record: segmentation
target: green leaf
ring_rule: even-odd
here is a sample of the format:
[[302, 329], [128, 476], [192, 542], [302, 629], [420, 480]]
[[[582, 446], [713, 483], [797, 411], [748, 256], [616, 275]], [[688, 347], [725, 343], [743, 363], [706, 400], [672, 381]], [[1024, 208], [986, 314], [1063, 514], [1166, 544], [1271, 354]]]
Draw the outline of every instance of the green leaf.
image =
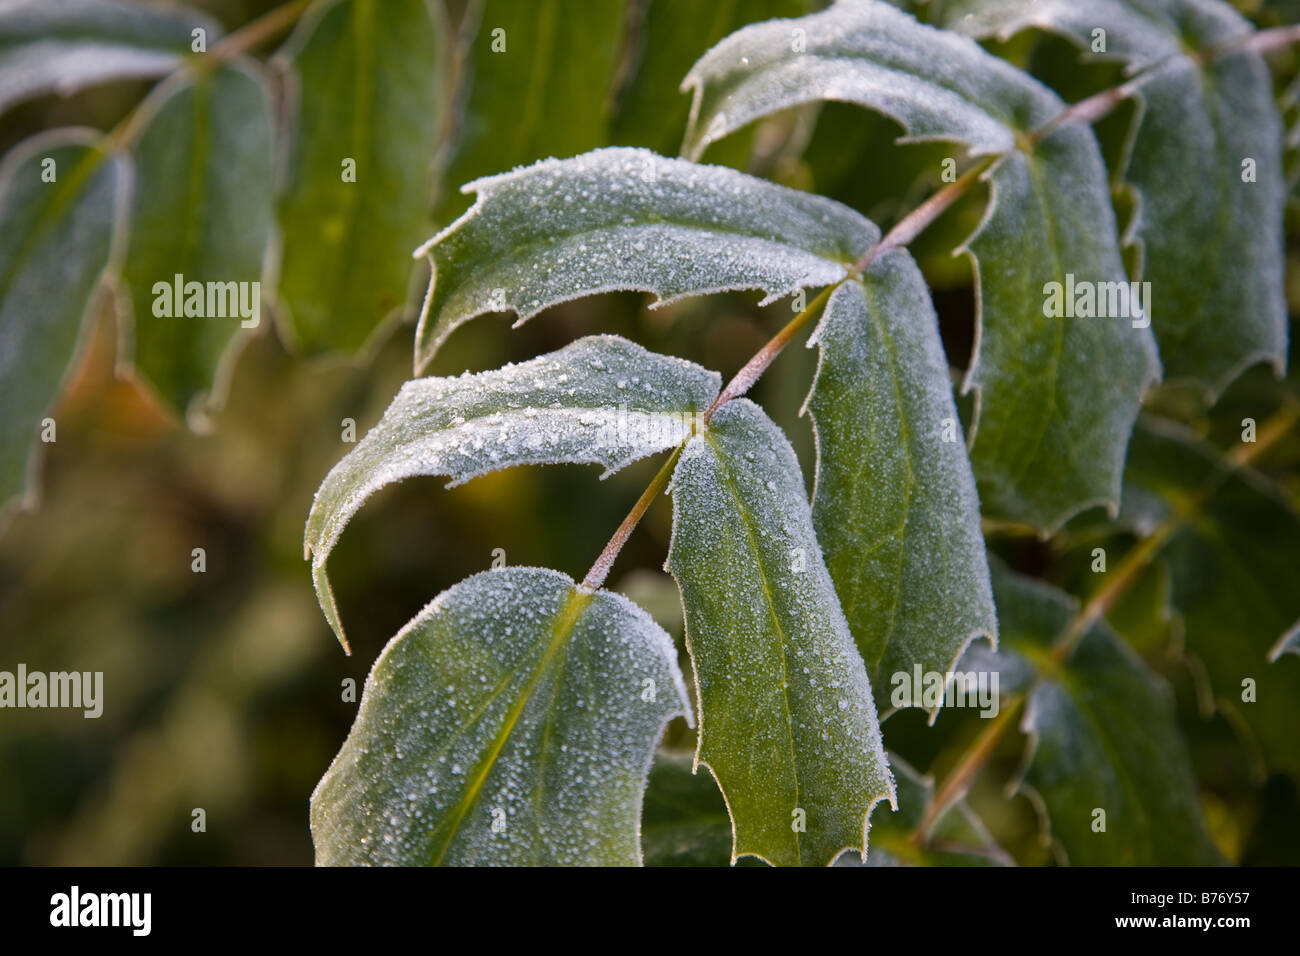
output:
[[1093, 624], [1064, 662], [1057, 662], [1049, 650], [1078, 611], [1078, 603], [1056, 587], [994, 566], [993, 583], [1000, 619], [1002, 645], [997, 655], [972, 655], [964, 669], [1000, 668], [1002, 691], [1015, 688], [1027, 673], [1033, 675], [1021, 728], [1030, 738], [1020, 785], [1045, 813], [1055, 845], [1066, 860], [1075, 865], [1205, 865], [1222, 862], [1206, 830], [1184, 741], [1178, 731], [1171, 690], [1106, 624]]
[[[569, 157], [607, 144], [606, 108], [621, 50], [626, 4], [617, 0], [594, 4], [580, 0], [493, 0], [470, 13], [478, 19], [468, 27], [475, 34], [468, 46], [467, 88], [456, 150], [445, 178], [457, 185], [549, 156]], [[444, 213], [464, 211], [464, 201], [453, 194]]]
[[818, 547], [797, 459], [785, 436], [755, 404], [740, 398], [721, 407], [706, 430], [689, 440], [673, 475], [674, 527], [667, 565], [681, 589], [701, 714], [697, 762], [709, 766], [724, 793], [734, 825], [733, 859], [749, 853], [777, 865], [830, 865], [846, 848], [865, 853], [868, 816], [879, 800], [893, 801], [894, 787], [882, 747], [870, 685]]
[[[441, 32], [424, 0], [324, 0], [304, 19], [278, 58], [291, 73], [298, 104], [285, 194], [279, 212], [284, 247], [278, 288], [299, 344], [308, 351], [356, 350], [368, 339], [385, 316], [405, 312], [412, 276], [411, 252], [427, 234], [441, 105]], [[346, 181], [350, 163], [355, 164], [355, 181]]]
[[846, 267], [880, 237], [876, 227], [857, 213], [830, 200], [781, 187], [729, 169], [664, 158], [644, 149], [608, 148], [563, 161], [551, 160], [465, 186], [479, 195], [469, 212], [421, 247], [432, 259], [435, 275], [417, 331], [416, 368], [423, 369], [448, 335], [464, 322], [487, 312], [513, 310], [521, 323], [554, 304], [616, 289], [656, 292], [659, 306], [679, 297], [739, 289], [762, 289], [766, 304], [802, 287], [832, 284], [847, 275]]
[[[122, 274], [132, 289], [134, 358], [137, 369], [168, 400], [183, 409], [196, 394], [212, 389], [219, 363], [245, 323], [260, 319], [262, 266], [271, 227], [273, 168], [270, 106], [262, 77], [247, 66], [228, 63], [211, 72], [187, 73], [162, 86], [143, 108], [150, 117], [134, 149], [137, 165], [130, 243]], [[223, 296], [197, 316], [184, 315], [183, 298], [175, 295], [175, 276], [183, 276], [183, 283], [220, 283]], [[244, 318], [239, 291], [226, 283], [258, 284], [256, 317]], [[154, 309], [163, 290], [171, 303], [171, 315], [156, 315]]]
[[781, 16], [792, 16], [802, 12], [803, 4], [795, 0], [721, 0], [706, 4], [691, 0], [649, 0], [636, 37], [640, 40], [635, 70], [619, 99], [612, 126], [612, 139], [620, 144], [642, 146], [664, 154], [674, 154], [680, 147], [688, 118], [690, 101], [677, 87], [701, 52], [745, 24]]
[[[890, 752], [889, 761], [894, 772], [899, 806], [898, 812], [884, 816], [872, 827], [872, 848], [864, 865], [871, 866], [1010, 866], [1014, 862], [999, 846], [964, 800], [955, 801], [931, 826], [923, 841], [918, 844], [912, 842], [912, 835], [919, 826], [934, 798], [934, 779], [921, 774], [896, 755]], [[858, 860], [847, 855], [839, 859], [839, 865], [860, 865]]]
[[388, 643], [367, 679], [358, 716], [344, 745], [311, 798], [311, 825], [319, 865], [637, 865], [641, 859], [639, 832], [642, 796], [655, 746], [670, 718], [691, 714], [671, 639], [643, 610], [610, 591], [584, 592], [562, 573], [536, 568], [509, 568], [477, 574], [441, 594]]
[[376, 427], [330, 471], [316, 495], [305, 531], [305, 550], [313, 559], [313, 575], [320, 604], [341, 642], [343, 631], [325, 569], [327, 558], [349, 520], [373, 492], [389, 484], [416, 475], [446, 475], [454, 485], [494, 470], [522, 464], [597, 463], [609, 474], [642, 457], [679, 445], [692, 434], [697, 419], [721, 389], [720, 375], [684, 360], [658, 355], [615, 335], [582, 338], [558, 351], [496, 370], [445, 378], [426, 378], [407, 381]]
[[11, 0], [0, 7], [0, 113], [27, 99], [51, 93], [69, 95], [89, 86], [112, 81], [160, 76], [177, 69], [191, 53], [193, 29], [204, 29], [209, 50], [220, 34], [220, 28], [207, 14], [176, 5], [156, 6], [118, 0]]
[[921, 669], [947, 674], [976, 635], [996, 639], [997, 627], [974, 482], [961, 432], [935, 314], [923, 278], [909, 254], [899, 249], [875, 259], [861, 282], [850, 280], [834, 291], [811, 343], [821, 346], [820, 365], [806, 406], [813, 416], [818, 456], [813, 513], [818, 538], [851, 629], [878, 693], [887, 688], [891, 674]]
[[0, 507], [25, 490], [24, 505], [34, 504], [38, 437], [42, 422], [60, 391], [63, 377], [77, 346], [90, 301], [113, 250], [120, 203], [129, 174], [124, 159], [100, 151], [90, 130], [55, 130], [26, 141], [9, 152], [0, 171], [0, 243], [0, 408]]
[[[1094, 30], [1106, 31], [1107, 56], [1155, 72], [1140, 88], [1124, 176], [1136, 191], [1138, 209], [1125, 238], [1140, 248], [1141, 278], [1152, 283], [1152, 321], [1167, 379], [1192, 379], [1214, 398], [1249, 365], [1268, 360], [1280, 374], [1286, 363], [1287, 317], [1283, 291], [1284, 256], [1282, 219], [1285, 194], [1281, 125], [1267, 65], [1261, 55], [1242, 50], [1199, 64], [1195, 54], [1251, 32], [1252, 26], [1227, 4], [1208, 0], [1140, 0], [1127, 2], [1046, 0], [1032, 4], [1008, 3], [980, 4], [968, 20], [960, 8], [951, 21], [967, 32], [1005, 37], [1030, 26], [1060, 33], [1092, 50]], [[1255, 181], [1243, 182], [1243, 163], [1253, 160]]]
[[[1181, 527], [1161, 551], [1172, 577], [1172, 605], [1180, 614], [1182, 647], [1202, 664], [1217, 708], [1228, 714], [1233, 725], [1244, 730], [1270, 769], [1300, 777], [1300, 751], [1294, 730], [1300, 725], [1300, 661], [1292, 655], [1280, 656], [1288, 644], [1294, 649], [1300, 616], [1300, 595], [1295, 586], [1296, 568], [1300, 566], [1300, 516], [1280, 488], [1254, 470], [1233, 470], [1229, 462], [1209, 446], [1181, 430], [1149, 420], [1135, 433], [1127, 481], [1148, 500], [1164, 502], [1164, 518], [1186, 516]], [[1246, 680], [1250, 681], [1254, 700], [1246, 700]]]
[[968, 245], [977, 267], [980, 321], [975, 357], [963, 389], [979, 392], [970, 451], [984, 509], [1052, 530], [1077, 510], [1097, 503], [1117, 505], [1125, 444], [1146, 389], [1159, 373], [1151, 329], [1132, 326], [1130, 319], [1050, 318], [1044, 313], [1048, 284], [1075, 276], [1090, 282], [1125, 282], [1104, 166], [1093, 133], [1078, 126], [1064, 126], [1032, 145], [1026, 134], [1044, 126], [1066, 107], [1057, 96], [1034, 79], [984, 51], [967, 38], [928, 27], [882, 2], [856, 0], [801, 19], [749, 26], [725, 40], [696, 63], [685, 83], [695, 90], [688, 156], [752, 121], [783, 109], [822, 99], [847, 101], [884, 113], [904, 126], [908, 140], [946, 140], [966, 144], [971, 156], [1000, 156], [984, 175], [992, 190], [986, 218]]

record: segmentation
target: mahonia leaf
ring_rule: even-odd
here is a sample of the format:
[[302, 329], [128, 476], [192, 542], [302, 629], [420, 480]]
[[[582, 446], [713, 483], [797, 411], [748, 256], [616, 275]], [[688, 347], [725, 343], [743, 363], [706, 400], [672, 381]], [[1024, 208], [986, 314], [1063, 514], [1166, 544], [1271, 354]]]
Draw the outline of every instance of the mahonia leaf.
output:
[[[913, 842], [913, 835], [934, 799], [934, 779], [920, 773], [896, 755], [890, 752], [889, 758], [897, 789], [898, 812], [883, 816], [872, 828], [872, 847], [865, 866], [1009, 866], [1015, 863], [999, 845], [964, 800], [956, 800], [933, 822], [921, 842]], [[837, 863], [844, 866], [859, 865], [859, 861], [846, 854]]]
[[325, 0], [313, 7], [277, 59], [296, 81], [298, 106], [290, 155], [288, 189], [278, 213], [284, 242], [278, 293], [290, 313], [297, 342], [307, 351], [353, 350], [363, 345], [384, 318], [405, 308], [412, 280], [410, 251], [427, 235], [441, 107], [441, 31], [426, 0]]
[[0, 508], [26, 489], [25, 504], [35, 500], [36, 449], [42, 420], [60, 391], [65, 370], [75, 352], [90, 301], [113, 251], [129, 171], [122, 157], [106, 154], [96, 146], [93, 132], [77, 130], [58, 130], [39, 135], [13, 148], [0, 171], [0, 321], [0, 465]]
[[[1234, 470], [1221, 454], [1183, 430], [1146, 419], [1135, 433], [1126, 481], [1148, 501], [1164, 506], [1160, 518], [1186, 517], [1161, 552], [1172, 579], [1171, 602], [1181, 621], [1181, 648], [1202, 663], [1217, 707], [1229, 713], [1233, 726], [1245, 729], [1269, 768], [1300, 777], [1300, 752], [1295, 731], [1300, 725], [1300, 662], [1290, 656], [1279, 658], [1288, 641], [1294, 649], [1300, 614], [1300, 592], [1295, 588], [1296, 568], [1300, 566], [1300, 515], [1281, 489], [1255, 470]], [[1150, 527], [1153, 514], [1129, 515], [1127, 503], [1120, 519]]]
[[692, 434], [698, 416], [709, 406], [721, 387], [720, 376], [690, 362], [649, 352], [637, 344], [613, 335], [583, 338], [558, 351], [500, 369], [456, 377], [415, 379], [405, 384], [376, 427], [330, 471], [317, 493], [306, 526], [305, 547], [313, 562], [313, 576], [321, 606], [341, 642], [343, 631], [324, 567], [344, 527], [371, 494], [389, 484], [417, 475], [445, 475], [457, 484], [484, 473], [520, 464], [596, 463], [605, 466], [607, 475], [642, 457], [679, 445]]
[[[271, 111], [263, 78], [247, 66], [226, 64], [213, 71], [187, 73], [162, 86], [144, 108], [149, 118], [134, 149], [137, 165], [130, 242], [122, 272], [132, 290], [135, 368], [164, 396], [183, 410], [197, 394], [212, 388], [220, 361], [243, 326], [251, 329], [261, 314], [260, 283], [254, 304], [252, 283], [259, 283], [271, 226], [273, 169]], [[219, 284], [221, 294], [201, 316], [187, 316], [181, 291], [191, 282]], [[155, 310], [159, 292], [165, 293], [172, 307], [159, 316]], [[239, 309], [246, 304], [256, 315], [245, 318]]]
[[828, 865], [848, 848], [865, 855], [868, 818], [876, 802], [894, 799], [894, 787], [882, 747], [870, 684], [819, 550], [797, 459], [782, 431], [755, 404], [741, 398], [721, 406], [707, 428], [687, 442], [672, 477], [674, 524], [667, 565], [681, 590], [701, 714], [697, 764], [707, 764], [723, 791], [734, 825], [733, 859], [749, 853], [777, 865]]
[[758, 24], [735, 33], [701, 58], [684, 83], [696, 91], [686, 153], [695, 157], [711, 142], [774, 111], [818, 100], [844, 100], [884, 113], [904, 126], [907, 140], [946, 140], [964, 143], [972, 156], [1000, 156], [984, 175], [992, 190], [985, 219], [967, 246], [977, 266], [980, 322], [975, 354], [963, 389], [978, 392], [977, 415], [972, 425], [971, 454], [984, 508], [1051, 530], [1080, 508], [1101, 503], [1117, 505], [1125, 444], [1145, 391], [1160, 372], [1148, 318], [1053, 318], [1046, 315], [1049, 283], [1070, 284], [1075, 277], [1097, 284], [1125, 282], [1104, 166], [1092, 131], [1076, 125], [1060, 127], [1034, 144], [1026, 135], [1057, 117], [1066, 105], [1038, 81], [984, 51], [966, 37], [933, 29], [877, 0], [840, 0], [828, 10], [799, 19]]
[[1268, 360], [1280, 374], [1286, 362], [1287, 315], [1284, 297], [1283, 211], [1285, 195], [1281, 123], [1274, 100], [1271, 75], [1261, 54], [1240, 50], [1198, 63], [1197, 53], [1251, 33], [1252, 26], [1227, 4], [1209, 0], [1097, 0], [1083, 5], [1071, 0], [1043, 0], [1029, 5], [1018, 1], [957, 9], [952, 22], [969, 33], [1007, 37], [1028, 26], [1063, 34], [1091, 51], [1104, 36], [1104, 55], [1153, 72], [1141, 85], [1124, 175], [1136, 192], [1136, 211], [1125, 238], [1139, 247], [1141, 279], [1152, 283], [1152, 325], [1168, 379], [1192, 379], [1213, 397], [1250, 365]]
[[669, 719], [691, 713], [671, 638], [642, 610], [617, 593], [581, 591], [565, 574], [539, 568], [508, 568], [480, 573], [443, 592], [388, 643], [367, 679], [358, 715], [348, 738], [311, 797], [311, 826], [319, 865], [637, 865], [641, 860], [639, 835], [642, 797], [654, 749]]
[[8, 0], [0, 4], [0, 114], [18, 102], [49, 93], [69, 95], [89, 86], [119, 80], [160, 76], [178, 68], [192, 52], [195, 30], [201, 30], [208, 50], [221, 33], [219, 26], [204, 13], [176, 5], [157, 6], [119, 0]]
[[[548, 156], [572, 156], [608, 144], [606, 107], [621, 52], [626, 5], [622, 3], [586, 3], [579, 0], [495, 0], [471, 11], [474, 40], [466, 44], [469, 60], [457, 146], [444, 179], [456, 185]], [[464, 200], [454, 194], [446, 205], [454, 204], [456, 214], [464, 209]]]
[[762, 289], [767, 304], [801, 287], [831, 284], [847, 276], [847, 267], [880, 237], [876, 227], [853, 210], [832, 201], [765, 182], [730, 169], [668, 159], [638, 148], [605, 148], [568, 160], [550, 160], [464, 186], [479, 195], [473, 208], [419, 250], [431, 256], [435, 274], [417, 331], [416, 369], [423, 369], [449, 334], [466, 321], [488, 312], [514, 310], [522, 323], [552, 305], [603, 291], [636, 290], [657, 293], [660, 306], [677, 297], [740, 289]]
[[979, 650], [963, 663], [963, 670], [998, 669], [1003, 694], [1027, 685], [1028, 699], [1020, 728], [1030, 737], [1019, 787], [1032, 797], [1043, 814], [1058, 852], [1074, 865], [1205, 865], [1222, 862], [1206, 829], [1185, 744], [1178, 728], [1170, 688], [1104, 623], [1093, 624], [1064, 661], [1056, 661], [1050, 650], [1079, 608], [1069, 595], [1043, 582], [1008, 571], [994, 563], [993, 582], [1000, 620], [1002, 645], [995, 654]]
[[952, 396], [952, 388], [935, 315], [923, 277], [908, 253], [896, 249], [874, 260], [861, 281], [848, 280], [833, 292], [810, 344], [820, 346], [820, 364], [806, 406], [813, 418], [818, 452], [813, 514], [818, 538], [847, 619], [878, 693], [888, 686], [890, 674], [921, 669], [948, 674], [972, 639], [981, 634], [995, 640], [997, 629], [975, 485]]

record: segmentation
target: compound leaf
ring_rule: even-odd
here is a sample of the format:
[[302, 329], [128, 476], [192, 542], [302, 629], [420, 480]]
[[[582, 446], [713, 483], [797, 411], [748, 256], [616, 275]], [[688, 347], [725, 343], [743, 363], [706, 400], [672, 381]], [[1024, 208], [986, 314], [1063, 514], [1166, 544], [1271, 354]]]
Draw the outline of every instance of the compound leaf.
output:
[[305, 540], [322, 609], [342, 642], [343, 631], [325, 570], [326, 561], [343, 528], [370, 495], [386, 485], [416, 475], [445, 475], [457, 484], [484, 473], [520, 464], [598, 463], [611, 473], [638, 459], [681, 443], [692, 433], [697, 416], [707, 408], [721, 387], [719, 374], [683, 360], [652, 353], [616, 335], [580, 339], [558, 351], [500, 369], [456, 377], [415, 379], [405, 384], [376, 427], [331, 470], [318, 490], [307, 522]]
[[992, 190], [985, 221], [967, 245], [976, 263], [981, 317], [976, 352], [964, 388], [979, 393], [970, 450], [984, 508], [1050, 530], [1088, 504], [1117, 505], [1125, 444], [1145, 391], [1160, 371], [1147, 316], [1052, 318], [1045, 313], [1049, 283], [1071, 284], [1075, 277], [1128, 293], [1104, 166], [1092, 132], [1076, 125], [1059, 127], [1036, 142], [1028, 134], [1043, 128], [1066, 108], [1057, 96], [1028, 75], [985, 52], [966, 37], [933, 29], [878, 0], [841, 0], [827, 10], [803, 18], [752, 25], [732, 35], [702, 57], [685, 80], [696, 91], [686, 153], [695, 157], [710, 143], [772, 112], [817, 100], [849, 101], [888, 115], [904, 126], [908, 140], [947, 140], [966, 144], [970, 154], [1000, 156], [984, 175]]
[[1208, 0], [1096, 0], [1085, 5], [1069, 0], [1042, 0], [1028, 5], [1017, 0], [957, 8], [951, 22], [971, 34], [1006, 37], [1027, 26], [1060, 33], [1091, 50], [1103, 30], [1107, 57], [1123, 60], [1132, 70], [1151, 70], [1135, 94], [1139, 100], [1123, 175], [1136, 192], [1136, 211], [1125, 237], [1139, 248], [1141, 279], [1151, 282], [1153, 326], [1167, 378], [1193, 380], [1214, 397], [1250, 364], [1268, 360], [1280, 373], [1286, 361], [1287, 315], [1283, 292], [1284, 255], [1282, 218], [1286, 191], [1282, 158], [1282, 130], [1267, 64], [1257, 52], [1238, 50], [1201, 62], [1197, 54], [1249, 34], [1253, 27], [1227, 4]]
[[86, 87], [117, 80], [160, 76], [178, 68], [191, 53], [195, 30], [202, 29], [208, 49], [220, 34], [220, 27], [205, 14], [176, 5], [156, 6], [118, 0], [5, 0], [0, 3], [0, 114], [21, 101], [49, 93], [68, 95]]
[[508, 568], [478, 574], [443, 592], [388, 643], [367, 679], [357, 719], [345, 743], [311, 797], [311, 825], [319, 865], [638, 865], [641, 804], [654, 749], [669, 719], [691, 713], [671, 638], [641, 608], [608, 591], [584, 592], [562, 573], [539, 568]]
[[949, 672], [971, 640], [980, 634], [994, 639], [997, 629], [975, 485], [960, 428], [935, 314], [922, 275], [908, 253], [898, 249], [875, 259], [861, 281], [848, 280], [833, 292], [811, 344], [820, 345], [820, 363], [807, 406], [813, 417], [818, 455], [813, 514], [818, 538], [847, 619], [878, 693], [888, 685], [890, 674], [914, 670]]
[[90, 301], [111, 254], [128, 172], [125, 159], [100, 151], [90, 131], [56, 130], [25, 141], [8, 154], [0, 173], [0, 271], [0, 407], [0, 507], [26, 488], [26, 503], [35, 500], [35, 451], [42, 420], [59, 393], [65, 371], [76, 349]]
[[307, 351], [354, 350], [362, 345], [386, 316], [404, 309], [413, 275], [410, 253], [427, 234], [441, 106], [441, 33], [425, 0], [323, 0], [304, 19], [278, 58], [296, 81], [298, 106], [290, 152], [287, 192], [278, 211], [284, 246], [278, 287], [299, 344]]
[[721, 407], [706, 429], [687, 442], [672, 478], [674, 525], [667, 566], [679, 584], [686, 616], [687, 638], [697, 682], [701, 722], [696, 762], [708, 765], [724, 793], [734, 826], [732, 859], [748, 853], [778, 865], [830, 865], [846, 848], [865, 853], [868, 816], [878, 800], [894, 800], [894, 786], [882, 747], [870, 683], [821, 556], [797, 460], [785, 436], [755, 404], [740, 398]]
[[474, 207], [421, 248], [432, 257], [435, 276], [417, 331], [416, 368], [423, 369], [449, 334], [466, 321], [487, 312], [513, 310], [521, 323], [554, 304], [606, 291], [635, 290], [657, 293], [661, 304], [677, 297], [738, 289], [762, 289], [768, 303], [801, 287], [830, 284], [844, 278], [848, 266], [880, 237], [876, 227], [853, 210], [827, 199], [781, 187], [730, 169], [668, 159], [640, 148], [605, 148], [568, 160], [551, 160], [468, 184], [464, 190], [479, 193]]
[[1205, 865], [1221, 862], [1205, 825], [1186, 748], [1177, 725], [1171, 690], [1105, 623], [1093, 624], [1064, 661], [1057, 661], [1050, 650], [1078, 610], [1077, 602], [1057, 588], [994, 566], [993, 580], [1001, 627], [1001, 649], [983, 662], [1000, 661], [1003, 692], [1031, 679], [1021, 728], [1030, 738], [1021, 785], [1045, 812], [1056, 847], [1074, 865]]
[[[245, 66], [226, 64], [215, 70], [184, 74], [159, 89], [155, 101], [144, 106], [150, 117], [134, 149], [137, 167], [131, 234], [123, 275], [131, 288], [135, 366], [160, 393], [183, 410], [194, 396], [213, 387], [219, 362], [241, 328], [260, 320], [262, 267], [271, 227], [273, 170], [271, 111], [262, 77]], [[216, 284], [222, 295], [206, 297], [201, 316], [188, 316], [175, 286], [177, 275], [186, 283]], [[161, 291], [172, 304], [161, 316], [154, 309]], [[239, 309], [246, 303], [255, 315], [245, 318]], [[256, 301], [251, 296], [252, 284], [258, 283]]]

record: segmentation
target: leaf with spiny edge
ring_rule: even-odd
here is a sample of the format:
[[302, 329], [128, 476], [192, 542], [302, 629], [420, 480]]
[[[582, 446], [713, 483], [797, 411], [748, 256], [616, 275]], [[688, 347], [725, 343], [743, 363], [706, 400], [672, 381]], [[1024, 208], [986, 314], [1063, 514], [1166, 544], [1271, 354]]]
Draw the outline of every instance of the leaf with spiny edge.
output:
[[[1167, 379], [1191, 379], [1214, 398], [1248, 366], [1266, 360], [1280, 374], [1286, 365], [1287, 313], [1284, 297], [1283, 209], [1285, 196], [1281, 124], [1268, 67], [1260, 54], [1240, 50], [1200, 62], [1198, 54], [1251, 33], [1252, 26], [1228, 4], [1211, 0], [1114, 0], [981, 3], [948, 11], [952, 25], [974, 35], [1005, 38], [1028, 26], [1061, 34], [1088, 50], [1095, 49], [1096, 31], [1104, 31], [1106, 51], [1091, 56], [1122, 60], [1130, 70], [1150, 70], [1135, 94], [1139, 101], [1121, 174], [1137, 193], [1136, 212], [1124, 239], [1139, 248], [1141, 280], [1152, 282], [1152, 321]], [[1244, 181], [1243, 161], [1253, 162], [1254, 180]]]
[[1057, 660], [1051, 650], [1079, 609], [1075, 599], [1047, 583], [1015, 573], [994, 562], [992, 577], [1001, 625], [1001, 646], [996, 653], [977, 648], [962, 664], [963, 671], [997, 670], [1005, 707], [1008, 694], [1023, 688], [1028, 697], [1020, 728], [1030, 738], [1018, 787], [1038, 805], [1058, 854], [1074, 865], [1209, 865], [1223, 862], [1208, 834], [1184, 740], [1177, 725], [1172, 694], [1167, 684], [1105, 623], [1094, 623], [1064, 660]]
[[671, 638], [642, 610], [617, 593], [583, 591], [562, 573], [538, 568], [507, 568], [478, 574], [443, 592], [387, 644], [367, 679], [358, 715], [345, 743], [311, 797], [311, 827], [319, 865], [636, 865], [641, 862], [640, 809], [655, 746], [671, 718], [691, 713]]
[[464, 186], [479, 195], [473, 208], [420, 248], [433, 262], [434, 276], [416, 334], [416, 369], [424, 369], [446, 337], [464, 322], [488, 312], [514, 310], [521, 324], [552, 305], [601, 292], [629, 289], [656, 293], [659, 306], [679, 297], [740, 289], [762, 289], [766, 304], [803, 287], [829, 285], [847, 276], [849, 266], [879, 238], [879, 229], [857, 213], [833, 201], [776, 185], [730, 169], [665, 158], [640, 148], [605, 148], [568, 160], [549, 160]]
[[446, 378], [431, 377], [407, 381], [378, 424], [329, 473], [318, 490], [305, 529], [305, 553], [312, 558], [314, 579], [321, 606], [340, 641], [346, 641], [326, 572], [326, 561], [346, 524], [373, 492], [387, 485], [415, 475], [443, 475], [455, 485], [487, 472], [523, 464], [597, 463], [611, 473], [640, 458], [678, 445], [687, 439], [721, 387], [720, 376], [688, 361], [656, 354], [615, 335], [583, 338], [553, 353], [495, 370]]
[[953, 399], [948, 367], [938, 333], [938, 323], [921, 273], [906, 251], [896, 249], [874, 260], [861, 280], [848, 280], [833, 292], [809, 345], [820, 346], [820, 363], [806, 404], [816, 432], [817, 462], [813, 513], [818, 539], [844, 611], [877, 693], [883, 695], [893, 673], [921, 670], [948, 674], [975, 636], [996, 640], [997, 627], [976, 492]]
[[965, 144], [971, 157], [998, 156], [983, 176], [992, 189], [985, 220], [966, 246], [977, 266], [980, 320], [976, 349], [964, 388], [978, 392], [977, 415], [972, 425], [971, 455], [984, 509], [1051, 530], [1090, 504], [1117, 506], [1125, 444], [1146, 389], [1160, 374], [1151, 329], [1133, 326], [1129, 319], [1050, 318], [1043, 313], [1047, 284], [1074, 274], [1093, 282], [1125, 282], [1105, 171], [1093, 132], [1077, 125], [1060, 127], [1033, 144], [1028, 134], [1045, 126], [1066, 108], [1058, 97], [1035, 79], [982, 50], [967, 37], [934, 29], [878, 0], [841, 0], [828, 9], [806, 17], [754, 25], [737, 32], [704, 55], [685, 80], [696, 91], [686, 153], [695, 157], [711, 142], [776, 111], [818, 100], [845, 100], [886, 114], [902, 124], [909, 140], [948, 140]]
[[7, 510], [12, 498], [23, 493], [23, 505], [33, 505], [37, 494], [36, 476], [41, 423], [58, 395], [68, 367], [78, 347], [86, 316], [102, 274], [111, 261], [122, 216], [121, 206], [129, 173], [124, 157], [102, 152], [92, 131], [64, 129], [41, 134], [13, 148], [0, 168], [0, 321], [0, 475], [0, 509]]
[[[163, 85], [142, 108], [148, 119], [133, 149], [137, 169], [129, 244], [121, 274], [130, 287], [133, 312], [131, 357], [138, 372], [171, 403], [184, 410], [196, 396], [216, 387], [215, 404], [221, 399], [218, 369], [243, 329], [242, 295], [227, 284], [236, 283], [247, 288], [261, 281], [273, 210], [273, 167], [271, 110], [264, 79], [251, 65], [224, 64], [213, 71], [194, 71]], [[204, 302], [202, 316], [188, 316], [183, 304], [188, 297], [173, 295], [177, 275], [188, 283], [216, 284], [223, 298]], [[156, 283], [162, 283], [172, 304], [170, 316], [155, 314]], [[261, 318], [260, 284], [258, 288], [257, 319]]]
[[697, 764], [707, 765], [723, 790], [734, 826], [733, 859], [750, 854], [777, 865], [830, 865], [846, 849], [866, 853], [868, 817], [877, 802], [894, 800], [894, 787], [882, 746], [870, 684], [821, 555], [797, 459], [784, 434], [754, 403], [739, 398], [724, 405], [683, 450], [672, 477], [673, 529], [667, 565], [681, 590], [700, 710]]
[[[352, 351], [362, 347], [388, 315], [414, 313], [407, 305], [414, 275], [409, 253], [428, 233], [441, 108], [442, 27], [432, 13], [442, 7], [418, 0], [318, 0], [275, 59], [296, 92], [285, 194], [280, 201], [279, 224], [283, 237], [278, 296], [291, 318], [291, 338], [307, 352]], [[351, 160], [354, 179], [344, 178]]]
[[220, 26], [203, 12], [178, 5], [150, 5], [119, 0], [9, 0], [0, 6], [0, 114], [23, 100], [52, 93], [66, 96], [93, 85], [128, 79], [142, 79], [164, 75], [180, 67], [193, 54], [194, 30], [203, 30], [208, 50], [221, 35]]

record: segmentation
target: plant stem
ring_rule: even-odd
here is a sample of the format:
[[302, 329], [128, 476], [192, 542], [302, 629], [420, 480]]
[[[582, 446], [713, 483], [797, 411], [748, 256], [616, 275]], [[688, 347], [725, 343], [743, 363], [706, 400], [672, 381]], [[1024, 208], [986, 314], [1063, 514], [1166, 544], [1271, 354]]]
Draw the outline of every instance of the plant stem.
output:
[[907, 246], [970, 188], [998, 157], [991, 156], [983, 158], [954, 181], [946, 185], [897, 222], [881, 241], [866, 251], [854, 265], [854, 270], [860, 274], [866, 272], [872, 262], [885, 253], [895, 248]]
[[[162, 80], [160, 84], [184, 70], [209, 70], [258, 46], [292, 27], [310, 6], [313, 0], [293, 0], [274, 9], [223, 38], [207, 54], [188, 56], [183, 65]], [[150, 102], [147, 98], [135, 106], [105, 137], [104, 147], [106, 151], [130, 148], [146, 124], [149, 115], [141, 108]]]
[[806, 308], [793, 318], [771, 339], [738, 371], [705, 412], [703, 418], [705, 425], [709, 422], [716, 411], [731, 400], [747, 392], [776, 357], [801, 329], [818, 314], [840, 282], [824, 288]]
[[1021, 693], [1014, 696], [978, 735], [944, 780], [910, 837], [913, 843], [924, 843], [929, 831], [950, 807], [964, 796], [987, 762], [996, 750], [997, 746], [1014, 721], [1025, 701], [1025, 695]]
[[684, 447], [684, 443], [679, 445], [662, 465], [600, 554], [581, 583], [580, 590], [595, 591], [601, 587], [623, 546], [656, 496], [666, 487], [676, 463]]

